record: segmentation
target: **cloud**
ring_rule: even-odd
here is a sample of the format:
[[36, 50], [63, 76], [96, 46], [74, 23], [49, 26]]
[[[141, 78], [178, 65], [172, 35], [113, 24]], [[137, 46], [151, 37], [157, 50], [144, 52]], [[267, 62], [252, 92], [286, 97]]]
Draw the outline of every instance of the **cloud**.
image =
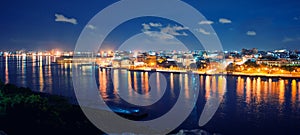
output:
[[295, 17], [292, 19], [296, 20], [299, 20], [299, 17]]
[[161, 28], [161, 32], [164, 33], [175, 36], [186, 36], [188, 35], [184, 32], [180, 33], [177, 31], [187, 30], [188, 28], [187, 27], [177, 26], [172, 26], [168, 25], [167, 27]]
[[85, 27], [92, 30], [96, 29], [97, 28], [93, 25], [89, 24]]
[[254, 31], [248, 31], [246, 34], [249, 36], [255, 36], [256, 34], [256, 32]]
[[203, 20], [201, 21], [197, 24], [204, 25], [210, 25], [214, 23], [213, 21], [207, 20]]
[[149, 35], [147, 36], [154, 37], [160, 39], [172, 39], [176, 38], [172, 35], [166, 33], [155, 31], [144, 31], [144, 34]]
[[[144, 24], [146, 23], [142, 24], [143, 28], [142, 30], [144, 34], [149, 35], [147, 36], [163, 39], [172, 39], [176, 37], [174, 36], [188, 36], [188, 34], [182, 30], [188, 30], [188, 27], [178, 26], [177, 25], [173, 26], [169, 25], [165, 27], [160, 23], [154, 23]], [[153, 28], [156, 30], [151, 30]]]
[[143, 30], [150, 30], [151, 29], [149, 24], [144, 24], [146, 23], [142, 24], [143, 28]]
[[211, 33], [202, 28], [197, 29], [195, 30], [205, 35], [210, 35]]
[[173, 30], [174, 29], [177, 31], [184, 30], [188, 30], [189, 28], [188, 27], [176, 26], [177, 25], [173, 26]]
[[184, 36], [188, 36], [188, 34], [184, 32], [180, 35]]
[[54, 20], [57, 22], [64, 22], [74, 24], [74, 25], [77, 24], [77, 20], [74, 18], [70, 18], [63, 16], [65, 15], [59, 14], [55, 14], [56, 19]]
[[227, 24], [232, 23], [232, 21], [228, 19], [224, 18], [220, 18], [219, 21], [219, 22], [223, 24]]
[[284, 42], [291, 42], [296, 40], [293, 38], [286, 37], [281, 41]]
[[[120, 46], [119, 50], [130, 50], [147, 51], [152, 50], [152, 51], [171, 50], [185, 51], [188, 50], [186, 47], [180, 40], [176, 39], [177, 38], [165, 40], [161, 38], [154, 38], [150, 37], [144, 33], [140, 33], [131, 37], [127, 40]], [[157, 33], [160, 34], [158, 31], [156, 32], [150, 32], [153, 34]], [[144, 44], [141, 44], [142, 43]]]
[[154, 23], [150, 22], [149, 25], [152, 27], [162, 27], [162, 24], [158, 23]]
[[293, 42], [298, 41], [296, 42], [300, 41], [300, 36], [296, 37], [283, 37], [285, 38], [281, 41], [285, 43], [289, 42]]

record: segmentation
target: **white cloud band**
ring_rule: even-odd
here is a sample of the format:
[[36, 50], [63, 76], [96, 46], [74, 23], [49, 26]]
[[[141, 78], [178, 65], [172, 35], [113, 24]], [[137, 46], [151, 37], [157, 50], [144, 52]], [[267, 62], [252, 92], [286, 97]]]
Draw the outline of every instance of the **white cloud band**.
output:
[[73, 24], [77, 24], [77, 20], [74, 18], [70, 18], [63, 16], [65, 15], [59, 14], [55, 14], [56, 19], [54, 20], [57, 22], [64, 22]]
[[232, 21], [228, 19], [224, 18], [220, 18], [219, 21], [219, 22], [223, 24], [227, 24], [232, 23]]
[[248, 31], [246, 34], [249, 36], [255, 36], [256, 34], [256, 32], [254, 31]]

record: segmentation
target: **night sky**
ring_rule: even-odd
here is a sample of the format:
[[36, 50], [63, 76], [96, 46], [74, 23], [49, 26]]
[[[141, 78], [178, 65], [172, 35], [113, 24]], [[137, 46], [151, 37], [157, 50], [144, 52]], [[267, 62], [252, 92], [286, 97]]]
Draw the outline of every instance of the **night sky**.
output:
[[[258, 48], [262, 50], [266, 50], [281, 49], [285, 48], [290, 49], [300, 49], [300, 0], [207, 0], [184, 0], [189, 4], [201, 12], [209, 21], [204, 23], [210, 23], [218, 36], [223, 46], [224, 50], [240, 50], [243, 48]], [[1, 0], [0, 5], [0, 13], [1, 17], [0, 30], [0, 50], [18, 50], [22, 49], [31, 50], [43, 50], [57, 48], [68, 50], [73, 50], [77, 40], [82, 30], [86, 27], [92, 29], [96, 29], [92, 26], [86, 26], [89, 20], [105, 7], [117, 1], [111, 0], [41, 0]], [[134, 25], [139, 27], [143, 29], [142, 24], [138, 25]], [[210, 34], [205, 31], [199, 31], [205, 34]], [[110, 38], [118, 38], [117, 34]], [[139, 20], [135, 23], [141, 23]], [[163, 27], [167, 26], [166, 22]]]

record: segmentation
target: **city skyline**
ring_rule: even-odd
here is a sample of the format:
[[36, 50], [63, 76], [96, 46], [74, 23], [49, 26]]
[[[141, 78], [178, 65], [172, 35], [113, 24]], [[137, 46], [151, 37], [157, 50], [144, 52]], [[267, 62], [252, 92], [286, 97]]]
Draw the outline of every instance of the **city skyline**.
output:
[[[286, 48], [290, 50], [298, 49], [300, 39], [300, 35], [299, 31], [300, 27], [299, 2], [294, 0], [287, 2], [282, 2], [278, 0], [273, 2], [247, 1], [241, 2], [234, 0], [223, 2], [209, 1], [198, 1], [184, 1], [192, 6], [202, 13], [207, 18], [207, 22], [199, 20], [199, 32], [205, 35], [213, 34], [204, 29], [200, 29], [202, 25], [212, 25], [223, 46], [224, 50], [240, 50], [243, 48], [258, 48], [262, 50], [270, 50]], [[3, 19], [1, 27], [2, 31], [0, 41], [0, 50], [18, 50], [22, 49], [31, 50], [46, 50], [54, 48], [60, 48], [66, 50], [73, 50], [82, 29], [87, 28], [92, 30], [97, 28], [92, 25], [86, 25], [91, 18], [98, 12], [109, 5], [118, 1], [112, 1], [102, 0], [100, 1], [89, 1], [89, 3], [81, 1], [72, 2], [64, 1], [56, 2], [48, 1], [40, 2], [26, 1], [26, 3], [35, 3], [33, 4], [25, 4], [25, 1], [18, 2], [12, 1], [3, 1], [1, 11]], [[161, 25], [157, 31], [176, 29], [175, 25], [165, 20], [140, 20], [136, 20], [123, 25], [120, 29], [110, 38], [117, 41], [123, 38], [129, 38], [132, 34], [143, 33], [147, 35], [154, 34], [143, 30]], [[175, 33], [166, 31], [167, 36], [174, 36], [174, 39], [183, 38], [190, 34], [188, 33], [189, 29]], [[130, 31], [128, 35], [121, 35], [128, 30]], [[173, 11], [178, 13], [180, 16], [180, 11]], [[135, 26], [134, 28], [127, 26]]]

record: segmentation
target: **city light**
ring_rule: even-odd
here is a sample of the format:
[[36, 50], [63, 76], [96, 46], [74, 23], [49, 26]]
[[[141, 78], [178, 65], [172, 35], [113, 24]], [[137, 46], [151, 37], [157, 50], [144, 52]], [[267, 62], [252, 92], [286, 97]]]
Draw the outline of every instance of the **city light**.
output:
[[[219, 52], [209, 52], [203, 53], [203, 51], [191, 51], [194, 53], [181, 51], [174, 53], [174, 51], [163, 51], [159, 52], [151, 51], [147, 52], [133, 51], [124, 51], [100, 50], [99, 52], [94, 54], [91, 52], [77, 52], [78, 55], [81, 55], [79, 59], [74, 60], [80, 62], [91, 61], [85, 57], [96, 56], [95, 60], [99, 67], [126, 68], [132, 70], [142, 70], [155, 69], [164, 70], [172, 72], [183, 71], [185, 72], [190, 71], [201, 74], [209, 73], [210, 74], [214, 73], [247, 74], [255, 75], [274, 76], [283, 76], [287, 75], [300, 76], [300, 61], [299, 57], [295, 59], [289, 59], [288, 55], [283, 58], [278, 58], [275, 60], [264, 59], [264, 55], [256, 58], [254, 54], [250, 55], [248, 54], [258, 51], [246, 51], [248, 55], [243, 55], [243, 52], [235, 51], [226, 51], [225, 55], [239, 53], [240, 57], [235, 57], [236, 55], [227, 58], [225, 63], [217, 60], [224, 56], [218, 56], [224, 54]], [[17, 51], [15, 52], [3, 51], [2, 56], [6, 57], [23, 56], [21, 57], [33, 56], [31, 57], [40, 56], [52, 56], [59, 57], [54, 61], [61, 63], [72, 63], [74, 52], [72, 51], [62, 51], [59, 49], [54, 49], [50, 51]], [[229, 72], [228, 67], [230, 63], [233, 64], [233, 68]], [[272, 54], [274, 56], [278, 51], [265, 53], [268, 55]], [[209, 59], [214, 59], [218, 61], [209, 62]]]

